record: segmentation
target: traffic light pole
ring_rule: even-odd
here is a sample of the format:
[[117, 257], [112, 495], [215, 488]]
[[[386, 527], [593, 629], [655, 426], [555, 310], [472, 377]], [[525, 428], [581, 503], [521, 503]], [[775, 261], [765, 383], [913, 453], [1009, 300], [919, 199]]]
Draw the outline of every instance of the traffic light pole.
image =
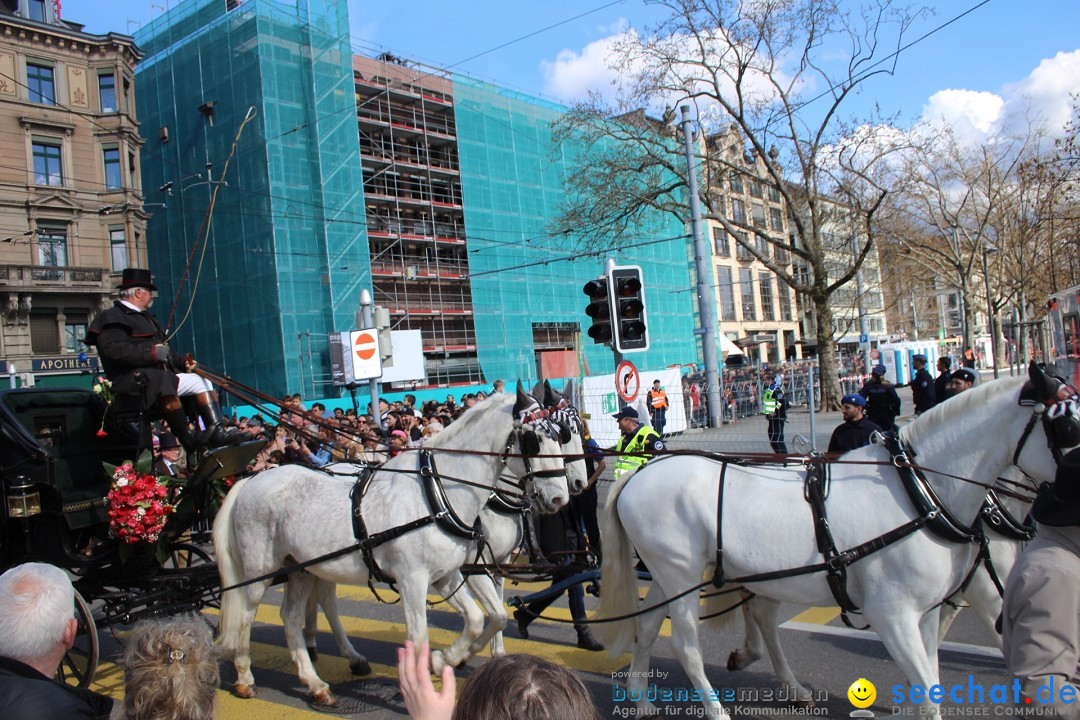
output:
[[703, 356], [706, 380], [706, 401], [710, 427], [719, 427], [722, 422], [722, 379], [718, 372], [718, 363], [715, 337], [718, 326], [715, 313], [714, 296], [711, 286], [711, 269], [705, 243], [696, 169], [693, 150], [693, 132], [689, 105], [681, 105], [683, 139], [688, 171], [689, 197], [697, 281], [697, 293], [701, 324], [694, 332], [702, 336]]

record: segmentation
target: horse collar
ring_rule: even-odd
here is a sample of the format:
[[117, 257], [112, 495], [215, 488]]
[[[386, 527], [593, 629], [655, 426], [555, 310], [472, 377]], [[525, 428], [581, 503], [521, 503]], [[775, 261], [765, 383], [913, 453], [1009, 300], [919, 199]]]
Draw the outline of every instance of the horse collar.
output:
[[957, 519], [941, 501], [934, 490], [917, 466], [911, 462], [908, 455], [914, 455], [914, 451], [903, 446], [898, 438], [891, 433], [884, 433], [882, 437], [883, 444], [891, 456], [906, 493], [919, 514], [926, 519], [926, 527], [938, 537], [951, 542], [966, 543], [977, 539], [978, 533]]
[[483, 536], [479, 515], [472, 526], [467, 525], [457, 514], [450, 504], [436, 467], [433, 452], [422, 448], [418, 453], [418, 470], [423, 482], [425, 496], [431, 513], [439, 527], [449, 533], [470, 541], [477, 540], [482, 542]]

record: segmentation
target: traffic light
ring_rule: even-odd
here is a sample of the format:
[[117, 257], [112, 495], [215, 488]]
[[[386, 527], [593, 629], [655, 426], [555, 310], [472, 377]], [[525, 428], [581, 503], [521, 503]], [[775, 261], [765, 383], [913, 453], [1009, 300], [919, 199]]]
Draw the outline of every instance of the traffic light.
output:
[[609, 280], [613, 302], [614, 318], [615, 349], [620, 352], [646, 351], [650, 345], [646, 324], [644, 294], [642, 279], [642, 269], [638, 266], [616, 266], [610, 271]]
[[611, 311], [608, 282], [607, 278], [599, 278], [588, 282], [583, 286], [583, 292], [591, 299], [584, 312], [592, 319], [592, 325], [587, 332], [588, 336], [592, 338], [594, 342], [599, 344], [611, 342], [612, 338]]

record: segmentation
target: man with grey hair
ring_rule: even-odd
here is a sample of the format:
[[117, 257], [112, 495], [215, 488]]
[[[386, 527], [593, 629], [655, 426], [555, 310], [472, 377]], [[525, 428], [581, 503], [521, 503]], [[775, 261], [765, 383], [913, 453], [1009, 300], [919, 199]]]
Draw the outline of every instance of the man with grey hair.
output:
[[[97, 347], [101, 359], [102, 367], [116, 394], [138, 397], [143, 411], [157, 407], [166, 423], [186, 450], [190, 452], [209, 446], [214, 448], [244, 441], [248, 437], [225, 430], [217, 395], [210, 383], [199, 375], [186, 372], [180, 357], [168, 346], [166, 334], [150, 311], [156, 290], [150, 271], [139, 268], [128, 268], [123, 271], [121, 284], [118, 288], [119, 300], [96, 316], [88, 329], [84, 344]], [[206, 429], [201, 432], [191, 432], [180, 396], [193, 396]]]
[[53, 566], [41, 563], [27, 563], [15, 567], [0, 575], [0, 716], [7, 720], [96, 720], [110, 717], [113, 699], [93, 692], [59, 683], [52, 679], [65, 654], [74, 644], [78, 623], [74, 616], [74, 590], [65, 572]]

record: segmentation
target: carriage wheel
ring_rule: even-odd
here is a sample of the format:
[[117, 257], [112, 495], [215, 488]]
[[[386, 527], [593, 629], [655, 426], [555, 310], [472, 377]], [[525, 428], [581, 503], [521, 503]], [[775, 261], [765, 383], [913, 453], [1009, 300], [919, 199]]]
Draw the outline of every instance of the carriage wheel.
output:
[[191, 543], [179, 542], [169, 546], [164, 567], [180, 569], [214, 563], [212, 556], [204, 549]]
[[99, 660], [99, 641], [96, 624], [89, 606], [78, 591], [75, 591], [75, 616], [78, 621], [78, 628], [73, 647], [66, 652], [57, 671], [57, 679], [66, 684], [84, 688], [88, 687], [93, 679]]
[[[183, 569], [210, 565], [214, 565], [214, 559], [207, 551], [195, 544], [181, 542], [170, 545], [164, 567], [176, 569]], [[212, 579], [212, 586], [207, 589], [207, 593], [204, 597], [204, 605], [220, 609], [221, 598], [219, 590], [218, 577], [215, 572]]]

